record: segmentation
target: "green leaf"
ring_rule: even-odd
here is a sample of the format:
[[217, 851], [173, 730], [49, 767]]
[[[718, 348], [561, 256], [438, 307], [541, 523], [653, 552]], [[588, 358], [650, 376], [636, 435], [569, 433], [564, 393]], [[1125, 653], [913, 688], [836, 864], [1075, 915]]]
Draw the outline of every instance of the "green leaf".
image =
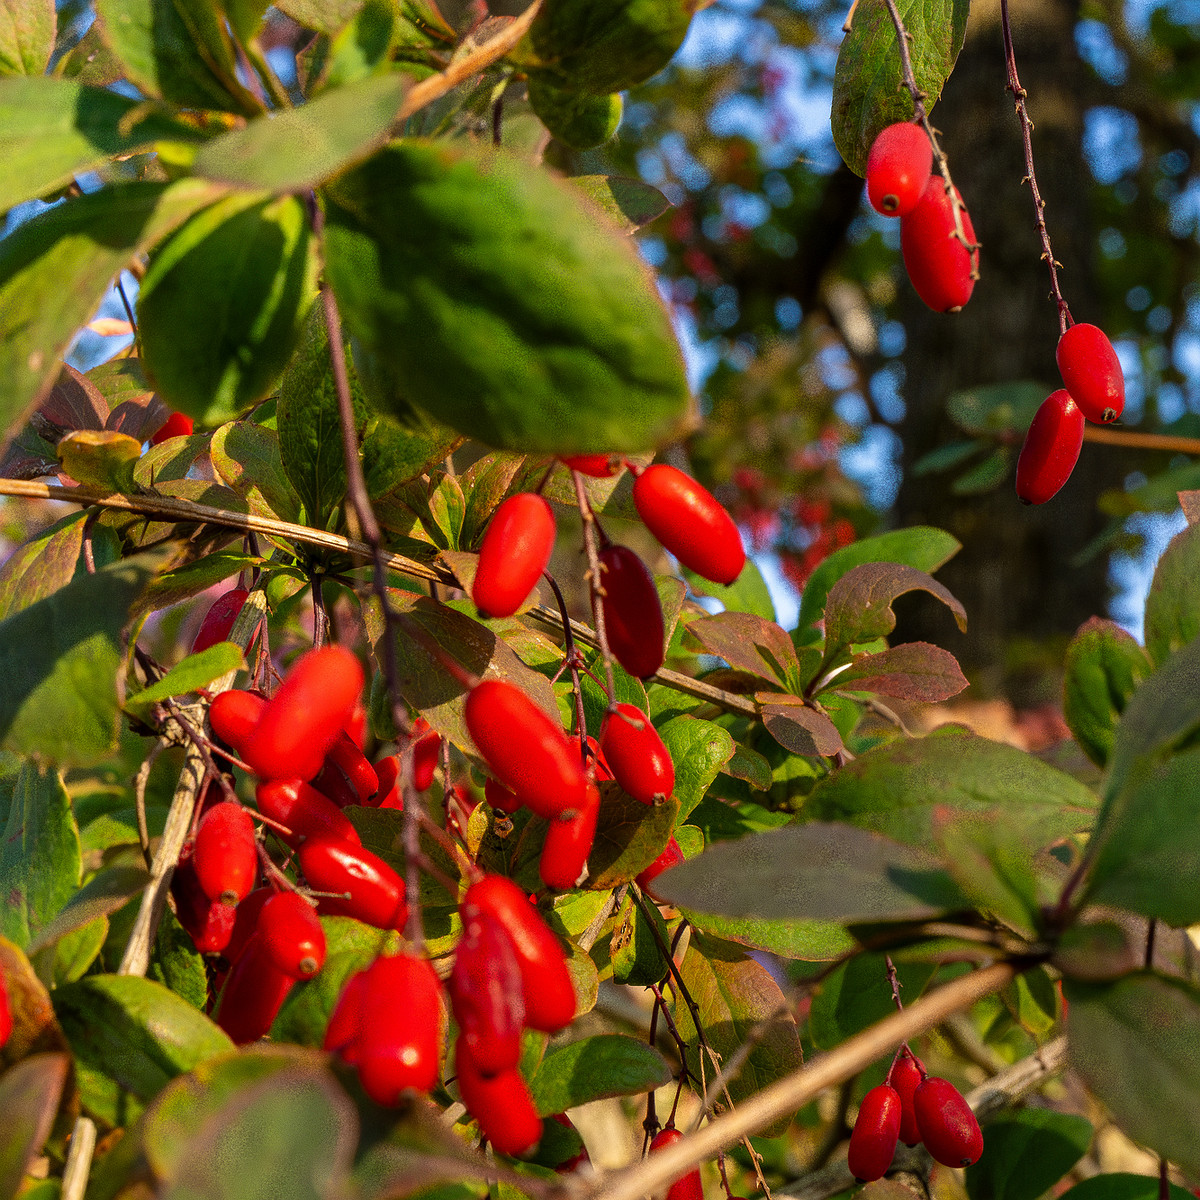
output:
[[535, 19], [528, 36], [535, 62], [540, 63], [557, 86], [600, 94], [622, 91], [646, 80], [665, 67], [686, 36], [693, 6], [682, 0], [547, 0]]
[[889, 562], [903, 564], [921, 571], [934, 572], [962, 547], [952, 535], [932, 527], [918, 526], [907, 529], [894, 531], [855, 542], [832, 553], [817, 567], [805, 585], [796, 629], [802, 631], [822, 618], [830, 588], [852, 568], [868, 562]]
[[1134, 692], [1152, 669], [1146, 653], [1135, 639], [1114, 622], [1092, 617], [1079, 630], [1067, 648], [1065, 663], [1064, 696], [1064, 717], [1073, 735], [1089, 758], [1100, 767], [1106, 766], [1112, 750], [1116, 725]]
[[657, 729], [675, 764], [676, 778], [674, 795], [679, 804], [679, 822], [683, 821], [703, 798], [719, 772], [733, 757], [735, 746], [732, 736], [718, 724], [684, 714], [673, 718]]
[[1092, 1125], [1083, 1117], [1041, 1108], [1028, 1108], [988, 1123], [983, 1156], [966, 1170], [966, 1187], [970, 1200], [1036, 1200], [1062, 1179], [1087, 1152], [1094, 1132]]
[[876, 747], [817, 783], [805, 803], [805, 815], [815, 820], [841, 821], [877, 831], [908, 845], [928, 845], [933, 837], [935, 812], [940, 809], [964, 813], [981, 813], [993, 808], [1010, 811], [1023, 822], [1028, 836], [1039, 846], [1090, 827], [1097, 799], [1090, 790], [1070, 776], [1013, 747], [997, 743], [950, 725], [923, 738], [902, 740]]
[[1065, 976], [1089, 982], [1097, 982], [1115, 979], [1133, 972], [1143, 963], [1143, 951], [1133, 944], [1130, 932], [1114, 921], [1094, 921], [1074, 924], [1064, 931], [1049, 962]]
[[56, 14], [53, 0], [3, 0], [0, 4], [0, 75], [14, 74], [37, 77], [45, 70], [54, 47], [56, 30]]
[[725, 586], [707, 580], [684, 566], [681, 571], [690, 591], [698, 595], [708, 596], [720, 601], [725, 610], [753, 614], [768, 622], [776, 623], [776, 614], [769, 590], [757, 565], [752, 560], [748, 560], [737, 580], [731, 585]]
[[968, 433], [983, 435], [993, 435], [1019, 432], [1026, 429], [1047, 395], [1045, 384], [1031, 381], [1011, 381], [1003, 383], [979, 387], [955, 393], [947, 401], [947, 411], [952, 420]]
[[713, 936], [750, 948], [776, 954], [783, 958], [807, 961], [831, 961], [848, 953], [857, 946], [856, 940], [837, 922], [805, 920], [769, 920], [751, 916], [731, 917], [720, 914], [701, 913], [684, 907], [683, 913], [695, 927]]
[[547, 1116], [597, 1100], [620, 1096], [631, 1096], [664, 1086], [672, 1079], [671, 1069], [658, 1051], [631, 1037], [618, 1034], [600, 1034], [571, 1043], [548, 1053], [528, 1085], [538, 1113]]
[[773, 685], [798, 694], [801, 689], [799, 666], [794, 645], [786, 633], [773, 621], [749, 612], [727, 611], [716, 615], [698, 618], [687, 626], [687, 637], [694, 640], [704, 651], [725, 660], [732, 668], [746, 672]]
[[0, 845], [0, 894], [5, 897], [0, 909], [0, 933], [23, 949], [29, 947], [34, 935], [53, 920], [79, 886], [81, 875], [81, 856], [79, 836], [68, 796], [59, 773], [31, 762], [19, 763], [13, 755], [0, 754], [0, 820], [3, 824], [3, 841]]
[[259, 107], [236, 80], [233, 50], [216, 6], [203, 0], [97, 0], [96, 9], [103, 37], [123, 64], [129, 81], [147, 95], [160, 97], [186, 108], [217, 109], [252, 115]]
[[[724, 1063], [749, 1041], [753, 1047], [738, 1073], [729, 1082], [729, 1091], [735, 1104], [742, 1102], [801, 1066], [803, 1060], [798, 1033], [785, 996], [768, 971], [739, 947], [695, 932], [679, 972], [699, 1011], [699, 1022], [711, 1047]], [[688, 1064], [696, 1078], [712, 1079], [718, 1068], [706, 1057], [701, 1071], [697, 1032], [687, 1005], [676, 1003], [675, 1021], [688, 1048]], [[762, 1137], [778, 1136], [789, 1124], [793, 1114], [787, 1114], [759, 1132]]]
[[966, 630], [966, 612], [949, 591], [923, 571], [905, 565], [885, 562], [868, 562], [850, 569], [829, 590], [825, 607], [826, 660], [831, 657], [831, 649], [869, 641], [888, 635], [894, 630], [896, 619], [891, 607], [895, 599], [914, 590], [922, 590], [942, 601], [953, 613], [960, 630]]
[[[833, 971], [822, 983], [813, 998], [810, 1011], [811, 1035], [818, 1049], [829, 1050], [891, 1014], [895, 1009], [885, 956], [861, 952]], [[904, 1003], [910, 1004], [919, 997], [934, 974], [934, 967], [926, 963], [898, 963], [896, 969]]]
[[197, 154], [191, 170], [195, 175], [238, 187], [284, 193], [308, 190], [364, 159], [385, 142], [411, 78], [398, 72], [368, 78], [327, 91], [302, 105], [251, 121], [247, 126], [213, 139]]
[[81, 978], [98, 958], [109, 935], [109, 921], [107, 917], [101, 916], [65, 934], [51, 947], [36, 957], [38, 971], [56, 988]]
[[659, 805], [649, 807], [627, 795], [613, 782], [599, 784], [602, 800], [593, 847], [588, 859], [589, 878], [585, 886], [593, 890], [606, 891], [632, 880], [656, 859], [666, 846], [678, 819], [679, 807], [674, 797]]
[[923, 455], [912, 464], [910, 471], [913, 476], [918, 477], [950, 470], [972, 456], [987, 444], [977, 438], [967, 441], [958, 441], [946, 444]]
[[67, 201], [19, 225], [0, 242], [0, 428], [11, 431], [49, 391], [60, 373], [60, 360], [79, 329], [90, 318], [112, 279], [130, 260], [150, 248], [201, 207], [212, 202], [221, 194], [217, 186], [190, 179], [170, 185], [134, 183], [112, 186]]
[[656, 893], [675, 905], [694, 912], [766, 919], [855, 921], [920, 920], [964, 905], [962, 893], [939, 861], [922, 849], [902, 845], [853, 826], [812, 823], [790, 826], [711, 845], [701, 855], [663, 874], [656, 883]]
[[69, 583], [74, 576], [82, 547], [84, 530], [89, 518], [88, 511], [72, 512], [36, 534], [15, 550], [0, 566], [0, 620], [10, 617], [32, 604], [49, 596]]
[[605, 212], [625, 234], [630, 234], [654, 220], [673, 206], [659, 190], [640, 180], [611, 175], [582, 175], [569, 177], [570, 184], [585, 193], [596, 206]]
[[[124, 157], [149, 150], [158, 142], [198, 143], [204, 140], [203, 132], [139, 101], [107, 90], [65, 79], [41, 76], [40, 70], [31, 76], [0, 79], [0, 157], [6, 164], [0, 184], [0, 211], [68, 185], [75, 176], [98, 168], [114, 157]], [[22, 6], [38, 7], [28, 0], [14, 0]], [[0, 33], [0, 62], [4, 58], [3, 37]], [[5, 9], [15, 1], [5, 0]]]
[[197, 951], [192, 938], [169, 910], [164, 912], [152, 950], [148, 977], [161, 983], [186, 1001], [197, 1011], [205, 1012], [208, 1000], [208, 975], [204, 958]]
[[620, 94], [597, 95], [554, 86], [538, 75], [529, 78], [527, 93], [530, 106], [552, 135], [565, 145], [577, 150], [588, 150], [602, 145], [613, 137], [620, 123], [623, 111], [623, 100]]
[[950, 873], [977, 907], [992, 912], [1015, 927], [1032, 935], [1039, 926], [1039, 891], [1033, 868], [1033, 856], [1040, 847], [1031, 844], [1019, 814], [1015, 816], [998, 807], [985, 813], [966, 814], [954, 810], [943, 819], [935, 818], [936, 844]]
[[1093, 837], [1098, 851], [1089, 875], [1087, 895], [1094, 900], [1159, 918], [1174, 926], [1186, 926], [1200, 921], [1200, 890], [1196, 887], [1195, 864], [1200, 853], [1200, 748], [1159, 761], [1139, 763], [1111, 803], [1107, 805]]
[[645, 450], [677, 436], [690, 422], [690, 400], [678, 345], [652, 279], [627, 238], [592, 215], [585, 200], [570, 186], [506, 154], [461, 155], [445, 146], [408, 141], [390, 147], [326, 187], [326, 270], [356, 345], [355, 360], [364, 387], [381, 409], [403, 420], [415, 405], [460, 432], [496, 447], [560, 454]]
[[1144, 635], [1146, 650], [1156, 665], [1161, 665], [1171, 653], [1180, 649], [1200, 635], [1200, 596], [1197, 591], [1197, 575], [1200, 570], [1200, 526], [1190, 525], [1172, 539], [1157, 563], [1145, 606]]
[[953, 655], [937, 646], [922, 641], [898, 645], [874, 654], [857, 655], [847, 669], [836, 674], [825, 687], [834, 690], [862, 691], [928, 703], [946, 700], [965, 689], [969, 684]]
[[[883, 0], [861, 0], [853, 14], [850, 31], [842, 42], [835, 70], [831, 120], [836, 148], [854, 173], [864, 175], [866, 156], [876, 136], [888, 124], [912, 120], [913, 107], [910, 95], [904, 87], [896, 31]], [[909, 47], [916, 84], [926, 94], [926, 106], [932, 110], [951, 71], [965, 36], [969, 0], [897, 0], [897, 8], [911, 40]]]
[[134, 467], [141, 454], [142, 443], [136, 437], [110, 430], [79, 430], [68, 433], [57, 443], [56, 450], [62, 471], [82, 485], [106, 492], [134, 492]]
[[259, 194], [229, 196], [192, 218], [153, 255], [138, 296], [139, 335], [145, 372], [166, 403], [209, 426], [231, 419], [268, 394], [288, 362], [316, 291], [317, 257], [304, 207], [297, 197], [264, 198]]
[[21, 1184], [33, 1160], [41, 1151], [50, 1133], [70, 1066], [69, 1056], [58, 1053], [43, 1053], [29, 1056], [6, 1070], [0, 1078], [0, 1197], [14, 1197], [22, 1190]]
[[128, 1125], [171, 1079], [214, 1055], [233, 1049], [231, 1041], [215, 1024], [161, 984], [135, 976], [96, 975], [59, 989], [53, 995], [56, 1015], [75, 1056], [76, 1073], [85, 1109], [110, 1125]]
[[1200, 1145], [1195, 1136], [1195, 1117], [1200, 1108], [1200, 1059], [1195, 1052], [1200, 1036], [1200, 988], [1144, 971], [1108, 984], [1086, 984], [1067, 979], [1063, 984], [1068, 1005], [1067, 1035], [1071, 1063], [1127, 1135], [1150, 1148], [1192, 1176], [1200, 1175]]
[[117, 684], [123, 657], [121, 637], [132, 603], [161, 562], [164, 554], [159, 550], [124, 560], [83, 576], [0, 623], [0, 677], [7, 681], [0, 693], [0, 743], [6, 748], [73, 764], [96, 762], [115, 747], [119, 714]]
[[279, 9], [304, 28], [329, 35], [333, 34], [348, 24], [362, 6], [363, 0], [284, 0]]
[[196, 654], [189, 655], [164, 675], [160, 680], [128, 698], [125, 706], [127, 710], [143, 715], [149, 712], [157, 702], [194, 692], [226, 674], [241, 669], [246, 666], [243, 652], [235, 643], [225, 641], [214, 645]]
[[1011, 468], [1011, 450], [1005, 446], [1000, 446], [985, 458], [955, 478], [951, 485], [951, 492], [957, 496], [967, 496], [980, 495], [992, 491], [1005, 481]]
[[286, 1179], [289, 1200], [324, 1200], [344, 1193], [358, 1133], [358, 1119], [353, 1103], [327, 1070], [313, 1062], [281, 1069], [238, 1089], [225, 1104], [195, 1129], [175, 1178], [159, 1194], [162, 1200], [278, 1200], [281, 1180]]
[[[377, 413], [366, 427], [361, 449], [365, 481], [370, 498], [378, 499], [423, 474], [442, 461], [460, 445], [463, 439], [454, 431], [430, 419], [404, 427], [395, 418]], [[354, 380], [353, 369], [348, 362], [348, 368]]]
[[669, 966], [663, 946], [670, 946], [670, 938], [664, 921], [656, 905], [639, 906], [632, 894], [626, 893], [614, 921], [609, 950], [614, 982], [639, 986], [658, 985], [666, 976]]
[[51, 945], [60, 938], [102, 917], [117, 911], [132, 897], [142, 891], [149, 879], [148, 873], [143, 867], [118, 865], [101, 869], [82, 888], [75, 892], [52, 920], [41, 927], [29, 943], [28, 950], [31, 955]]
[[213, 435], [211, 445], [211, 461], [217, 477], [246, 501], [249, 511], [255, 515], [295, 522], [300, 516], [298, 498], [284, 470], [278, 434], [274, 430], [247, 422], [233, 422], [218, 429]]
[[[1063, 1193], [1058, 1200], [1135, 1200], [1160, 1200], [1159, 1180], [1157, 1175], [1144, 1175], [1116, 1172], [1107, 1172], [1083, 1181]], [[1193, 1195], [1187, 1188], [1168, 1182], [1168, 1193], [1165, 1200], [1188, 1200]]]

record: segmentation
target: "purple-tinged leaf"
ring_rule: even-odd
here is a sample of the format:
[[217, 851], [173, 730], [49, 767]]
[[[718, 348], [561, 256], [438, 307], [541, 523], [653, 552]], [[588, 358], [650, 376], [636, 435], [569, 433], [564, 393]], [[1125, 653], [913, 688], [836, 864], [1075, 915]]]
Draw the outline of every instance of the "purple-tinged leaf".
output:
[[963, 606], [948, 590], [923, 571], [902, 564], [875, 562], [862, 564], [847, 573], [830, 589], [825, 607], [826, 659], [830, 648], [864, 642], [890, 634], [895, 628], [896, 618], [891, 606], [895, 599], [914, 590], [923, 590], [940, 600], [952, 611], [960, 629], [965, 631], [967, 618]]
[[725, 660], [731, 666], [789, 690], [798, 689], [799, 669], [795, 648], [789, 636], [777, 624], [750, 613], [729, 611], [692, 621], [687, 630], [704, 651]]
[[924, 642], [904, 643], [875, 654], [864, 654], [856, 657], [849, 668], [835, 676], [827, 686], [837, 690], [863, 691], [922, 702], [936, 702], [948, 699], [967, 687], [968, 683], [953, 655], [940, 647]]
[[841, 735], [828, 717], [794, 698], [781, 698], [768, 693], [760, 693], [755, 697], [760, 704], [763, 721], [767, 729], [782, 746], [796, 754], [804, 756], [831, 756], [844, 749]]

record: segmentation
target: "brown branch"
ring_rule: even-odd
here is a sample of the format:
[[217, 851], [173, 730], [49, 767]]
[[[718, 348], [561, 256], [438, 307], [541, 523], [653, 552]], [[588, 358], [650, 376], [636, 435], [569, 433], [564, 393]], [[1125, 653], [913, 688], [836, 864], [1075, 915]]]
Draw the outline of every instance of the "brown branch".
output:
[[1200, 455], [1200, 439], [1179, 436], [1145, 433], [1133, 430], [1104, 427], [1088, 424], [1084, 428], [1084, 441], [1147, 450], [1158, 450], [1173, 453]]

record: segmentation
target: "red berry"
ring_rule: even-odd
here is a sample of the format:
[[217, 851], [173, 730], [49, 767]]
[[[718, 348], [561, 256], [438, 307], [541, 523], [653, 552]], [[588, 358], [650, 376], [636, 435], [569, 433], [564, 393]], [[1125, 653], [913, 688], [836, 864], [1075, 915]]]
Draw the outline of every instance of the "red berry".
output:
[[306, 838], [326, 837], [360, 846], [361, 840], [354, 827], [338, 806], [312, 786], [297, 779], [274, 779], [260, 782], [256, 789], [256, 799], [259, 810], [265, 816], [290, 829], [290, 835], [277, 832], [287, 844], [295, 848]]
[[230, 970], [222, 991], [215, 1019], [217, 1023], [238, 1046], [256, 1041], [267, 1033], [294, 983], [292, 978], [277, 969], [271, 961], [260, 937], [251, 937], [244, 952]]
[[912, 1147], [919, 1143], [921, 1139], [913, 1098], [917, 1088], [926, 1076], [925, 1070], [919, 1059], [906, 1050], [901, 1050], [889, 1073], [889, 1081], [900, 1097], [902, 1107], [899, 1136], [905, 1145]]
[[648, 805], [663, 801], [671, 795], [675, 780], [674, 764], [668, 751], [648, 717], [631, 704], [616, 704], [616, 711], [606, 715], [601, 732], [601, 746], [614, 777], [626, 793]]
[[309, 885], [318, 892], [349, 893], [348, 899], [322, 898], [318, 909], [331, 914], [349, 916], [381, 929], [403, 930], [408, 914], [403, 881], [387, 863], [362, 847], [318, 835], [305, 841], [297, 852], [300, 866]]
[[481, 615], [489, 617], [506, 617], [516, 612], [532, 590], [549, 563], [555, 540], [556, 528], [552, 508], [542, 496], [531, 493], [521, 493], [509, 497], [498, 507], [488, 526], [481, 545], [478, 565], [472, 588], [472, 597]]
[[486, 679], [473, 688], [467, 697], [464, 714], [468, 732], [496, 778], [537, 814], [553, 820], [578, 810], [584, 799], [586, 780], [577, 746], [569, 742], [561, 728], [518, 687], [501, 679]]
[[379, 760], [375, 765], [379, 787], [371, 802], [373, 807], [403, 810], [404, 805], [402, 791], [399, 785], [400, 760], [398, 755], [389, 755]]
[[[441, 736], [430, 729], [426, 721], [419, 719], [413, 726], [414, 743], [413, 748], [413, 788], [418, 791], [425, 791], [431, 786], [441, 755]], [[424, 732], [418, 737], [418, 727], [423, 727]]]
[[573, 818], [567, 822], [555, 821], [550, 823], [539, 861], [539, 871], [542, 881], [551, 889], [565, 891], [577, 886], [584, 874], [588, 856], [593, 845], [600, 806], [600, 793], [594, 783], [589, 783], [584, 803]]
[[171, 879], [170, 890], [175, 903], [175, 913], [179, 922], [191, 937], [197, 951], [202, 954], [216, 954], [226, 950], [234, 929], [238, 908], [209, 898], [201, 887], [196, 875], [193, 858], [194, 842], [188, 841], [184, 845]]
[[490, 914], [464, 906], [464, 926], [448, 985], [453, 1011], [460, 1030], [460, 1037], [480, 1072], [489, 1076], [518, 1066], [521, 1050], [521, 1034], [525, 1019], [525, 1008], [522, 976], [511, 938], [500, 923]]
[[472, 1060], [463, 1040], [459, 1038], [456, 1044], [455, 1062], [458, 1090], [464, 1104], [479, 1123], [482, 1134], [489, 1140], [497, 1151], [512, 1156], [522, 1155], [532, 1150], [541, 1138], [542, 1124], [520, 1071], [511, 1069], [489, 1077], [484, 1076]]
[[323, 1050], [338, 1053], [345, 1062], [354, 1065], [358, 1060], [358, 1046], [361, 1029], [361, 1011], [366, 969], [351, 975], [345, 982], [330, 1017], [323, 1042]]
[[608, 643], [613, 656], [628, 673], [638, 678], [649, 678], [662, 666], [665, 656], [664, 620], [659, 595], [650, 571], [634, 551], [622, 545], [608, 545], [600, 551], [598, 557], [602, 570], [600, 582], [605, 594], [598, 599], [604, 617]]
[[332, 764], [341, 770], [357, 795], [356, 803], [366, 804], [379, 788], [379, 782], [374, 768], [350, 736], [343, 731], [338, 734], [326, 755], [326, 766]]
[[663, 546], [685, 566], [705, 578], [724, 585], [732, 584], [741, 573], [746, 558], [738, 528], [724, 507], [698, 482], [672, 466], [659, 463], [644, 470], [633, 485], [633, 499], [641, 519]]
[[312, 904], [297, 892], [280, 892], [267, 899], [261, 911], [258, 922], [258, 931], [268, 955], [276, 967], [292, 978], [301, 980], [311, 978], [324, 964], [326, 953], [325, 934]]
[[361, 799], [343, 770], [327, 755], [320, 770], [311, 780], [311, 786], [340, 809], [360, 804]]
[[653, 890], [650, 885], [658, 876], [668, 869], [683, 862], [684, 857], [676, 839], [672, 836], [664, 849], [657, 858], [637, 875], [635, 880], [640, 888], [648, 894], [657, 899]]
[[227, 961], [231, 964], [236, 963], [257, 931], [259, 917], [265, 904], [275, 893], [274, 887], [265, 886], [254, 890], [238, 904], [234, 912], [234, 920], [232, 932], [223, 953]]
[[197, 829], [193, 861], [200, 886], [209, 899], [234, 905], [250, 893], [258, 876], [258, 855], [253, 822], [248, 812], [237, 801], [225, 801], [209, 809], [202, 818]]
[[1086, 418], [1095, 423], [1107, 423], [1117, 419], [1122, 413], [1125, 400], [1125, 385], [1122, 370], [1116, 352], [1107, 336], [1095, 325], [1083, 323], [1073, 325], [1062, 334], [1057, 347], [1056, 358], [1065, 386]]
[[885, 216], [902, 217], [911, 212], [919, 203], [932, 169], [933, 157], [931, 143], [923, 128], [915, 123], [898, 123], [887, 126], [875, 138], [866, 160], [866, 179], [868, 198], [873, 208]]
[[1018, 460], [1016, 476], [1016, 493], [1025, 504], [1042, 504], [1052, 498], [1066, 483], [1078, 460], [1082, 447], [1084, 431], [1084, 416], [1066, 389], [1059, 389], [1051, 394], [1039, 407], [1030, 425]]
[[244, 757], [245, 748], [267, 704], [267, 700], [257, 693], [243, 690], [228, 690], [217, 695], [210, 704], [209, 719], [212, 731], [240, 757]]
[[293, 778], [310, 779], [320, 771], [326, 754], [350, 718], [362, 692], [364, 680], [361, 664], [353, 653], [335, 644], [306, 652], [296, 662], [275, 695], [268, 702], [245, 748], [245, 760], [260, 778]]
[[364, 973], [358, 1004], [360, 1013], [356, 1060], [360, 1081], [367, 1094], [379, 1104], [396, 1105], [409, 1089], [427, 1093], [437, 1084], [446, 1025], [440, 980], [429, 961], [409, 954], [379, 956]]
[[485, 800], [492, 809], [506, 815], [510, 815], [522, 807], [522, 801], [517, 795], [498, 781], [489, 777], [485, 781], [484, 792]]
[[179, 412], [172, 411], [164, 424], [150, 439], [151, 445], [157, 445], [170, 438], [190, 435], [194, 429], [194, 423], [193, 419]]
[[893, 1087], [884, 1084], [870, 1090], [863, 1099], [850, 1140], [848, 1154], [848, 1166], [855, 1178], [862, 1182], [869, 1182], [882, 1178], [891, 1165], [899, 1138], [902, 1108], [900, 1096]]
[[519, 886], [503, 876], [489, 875], [469, 887], [459, 908], [465, 926], [478, 912], [491, 916], [503, 927], [511, 939], [521, 973], [526, 1011], [525, 1022], [528, 1027], [546, 1032], [556, 1032], [571, 1023], [576, 1012], [576, 996], [560, 944]]
[[192, 646], [192, 653], [197, 653], [223, 641], [227, 640], [235, 622], [248, 596], [248, 591], [243, 588], [235, 588], [224, 594], [213, 603], [205, 616]]
[[359, 749], [365, 749], [367, 732], [367, 714], [365, 705], [360, 697], [344, 727], [344, 731]]
[[965, 1167], [977, 1161], [983, 1150], [983, 1136], [974, 1114], [955, 1086], [945, 1079], [930, 1076], [919, 1085], [914, 1094], [914, 1106], [922, 1140], [933, 1158], [944, 1166]]
[[11, 1034], [13, 1026], [13, 1021], [8, 993], [3, 973], [0, 970], [0, 1049], [6, 1044]]
[[[969, 249], [956, 234], [953, 208], [940, 173], [929, 176], [919, 205], [901, 221], [901, 242], [903, 258], [911, 283], [924, 303], [937, 312], [957, 312], [967, 303], [972, 293], [978, 271], [978, 249]], [[976, 237], [968, 214], [964, 206], [961, 211], [963, 233], [968, 243], [975, 244]]]
[[609, 478], [617, 474], [621, 470], [622, 462], [619, 456], [604, 454], [589, 454], [568, 457], [561, 460], [568, 467], [582, 474], [597, 478]]
[[[703, 1200], [703, 1186], [698, 1168], [693, 1168], [671, 1184], [667, 1192], [667, 1200]], [[650, 1146], [651, 1153], [673, 1145], [683, 1140], [683, 1134], [673, 1126], [660, 1131], [652, 1140]]]

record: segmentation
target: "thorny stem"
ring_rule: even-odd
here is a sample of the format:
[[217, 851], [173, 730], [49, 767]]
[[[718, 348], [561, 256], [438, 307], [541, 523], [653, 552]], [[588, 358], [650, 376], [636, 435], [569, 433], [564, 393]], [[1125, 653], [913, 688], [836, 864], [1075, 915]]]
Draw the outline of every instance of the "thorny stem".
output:
[[903, 1011], [903, 1003], [900, 994], [900, 985], [894, 963], [890, 955], [885, 956], [887, 978], [890, 986], [893, 1002], [898, 1011]]
[[585, 491], [582, 474], [572, 469], [571, 473], [583, 526], [583, 535], [585, 551], [588, 561], [588, 582], [591, 593], [597, 641], [603, 658], [606, 676], [606, 695], [609, 706], [614, 703], [615, 687], [611, 651], [608, 643], [604, 611], [601, 599], [605, 594], [598, 555], [595, 518]]
[[[966, 235], [963, 220], [964, 205], [951, 177], [947, 158], [941, 147], [925, 106], [926, 95], [916, 83], [908, 42], [910, 38], [894, 0], [884, 0], [896, 32], [904, 85], [910, 94], [914, 109], [914, 114], [924, 129], [930, 141], [936, 166], [943, 179], [947, 196], [950, 200], [954, 216], [955, 236], [970, 253], [979, 250], [979, 243], [969, 240]], [[977, 254], [972, 255], [970, 276], [973, 280], [979, 278]]]
[[1021, 124], [1026, 171], [1025, 181], [1029, 183], [1035, 206], [1036, 224], [1042, 247], [1041, 259], [1047, 263], [1051, 284], [1051, 297], [1056, 303], [1061, 335], [1073, 322], [1068, 305], [1062, 294], [1058, 279], [1057, 270], [1060, 265], [1054, 257], [1045, 220], [1045, 202], [1040, 193], [1035, 172], [1032, 145], [1033, 123], [1029, 116], [1026, 105], [1027, 93], [1021, 84], [1017, 72], [1007, 0], [1001, 0], [1001, 22], [1007, 71], [1007, 89], [1013, 96], [1017, 115]]

